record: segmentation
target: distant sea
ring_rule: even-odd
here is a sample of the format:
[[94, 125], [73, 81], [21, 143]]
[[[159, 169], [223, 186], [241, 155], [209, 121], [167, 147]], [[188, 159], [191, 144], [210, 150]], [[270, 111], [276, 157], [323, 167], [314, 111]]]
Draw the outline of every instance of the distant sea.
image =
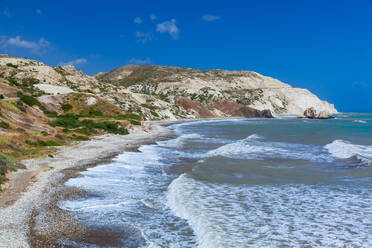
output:
[[268, 247], [372, 247], [372, 114], [343, 113], [330, 120], [319, 120], [299, 119], [290, 116], [271, 119], [242, 119], [208, 120], [178, 123], [170, 126], [174, 131], [174, 136], [154, 144], [140, 146], [139, 152], [126, 152], [116, 157], [112, 163], [100, 165], [81, 173], [80, 177], [69, 180], [66, 184], [88, 190], [88, 196], [62, 203], [61, 207], [72, 212], [88, 226], [93, 226], [121, 233], [125, 247]]

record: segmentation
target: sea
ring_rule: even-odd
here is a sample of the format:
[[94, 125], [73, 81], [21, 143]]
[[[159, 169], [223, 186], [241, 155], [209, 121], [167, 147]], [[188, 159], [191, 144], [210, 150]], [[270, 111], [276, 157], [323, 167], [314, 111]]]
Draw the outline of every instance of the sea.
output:
[[[60, 207], [73, 213], [85, 225], [121, 233], [122, 247], [200, 247], [204, 248], [255, 247], [372, 247], [372, 114], [354, 113], [341, 113], [334, 119], [322, 120], [299, 119], [293, 116], [282, 116], [270, 119], [227, 119], [190, 121], [173, 124], [168, 127], [175, 133], [167, 139], [141, 146], [137, 151], [124, 153], [115, 157], [111, 163], [102, 164], [80, 173], [78, 177], [68, 180], [65, 185], [85, 189], [88, 193], [78, 198], [61, 202]], [[100, 247], [81, 243], [77, 247]]]

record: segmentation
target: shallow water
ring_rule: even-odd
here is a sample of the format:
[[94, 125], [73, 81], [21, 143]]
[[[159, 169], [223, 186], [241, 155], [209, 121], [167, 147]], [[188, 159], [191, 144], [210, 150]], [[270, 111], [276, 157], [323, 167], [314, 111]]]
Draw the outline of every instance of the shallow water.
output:
[[138, 152], [128, 152], [118, 156], [112, 163], [98, 166], [81, 173], [80, 177], [70, 180], [65, 184], [86, 189], [91, 196], [61, 203], [61, 207], [72, 212], [87, 224], [123, 233], [123, 241], [126, 247], [372, 247], [372, 114], [345, 113], [332, 120], [312, 120], [291, 118], [263, 119], [241, 119], [189, 122], [172, 125], [175, 135], [171, 139], [140, 147]]

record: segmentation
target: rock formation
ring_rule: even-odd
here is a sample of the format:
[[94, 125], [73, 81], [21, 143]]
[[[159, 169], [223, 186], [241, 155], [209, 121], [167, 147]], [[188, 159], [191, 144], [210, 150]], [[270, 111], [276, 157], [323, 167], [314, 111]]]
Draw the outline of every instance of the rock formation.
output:
[[300, 115], [299, 118], [319, 119], [329, 119], [334, 118], [329, 112], [324, 110], [319, 112], [318, 112], [312, 107], [307, 109], [306, 109], [303, 114], [304, 115]]

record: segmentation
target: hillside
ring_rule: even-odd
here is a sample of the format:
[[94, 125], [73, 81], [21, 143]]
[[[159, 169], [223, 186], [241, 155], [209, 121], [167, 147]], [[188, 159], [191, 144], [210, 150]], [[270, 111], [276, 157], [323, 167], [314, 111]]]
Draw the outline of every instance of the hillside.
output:
[[[68, 87], [58, 81], [50, 81], [57, 75], [47, 67], [35, 61], [6, 57], [5, 62], [0, 58], [0, 157], [0, 184], [7, 180], [5, 176], [7, 172], [23, 168], [19, 161], [23, 159], [45, 156], [52, 156], [57, 151], [59, 146], [70, 144], [75, 141], [89, 140], [90, 136], [108, 133], [115, 134], [127, 134], [135, 125], [140, 125], [141, 117], [125, 111], [114, 104], [97, 95], [79, 90], [81, 92], [75, 92]], [[39, 84], [40, 81], [45, 82], [52, 82], [59, 85]], [[51, 89], [61, 94], [52, 94], [44, 92]]]
[[141, 120], [149, 120], [214, 117], [270, 117], [281, 114], [302, 115], [308, 108], [318, 112], [338, 113], [333, 105], [323, 101], [307, 90], [292, 87], [275, 79], [250, 71], [200, 70], [176, 67], [147, 65], [143, 66], [124, 66], [110, 72], [99, 73], [95, 76], [90, 76], [76, 70], [73, 66], [51, 67], [38, 61], [5, 55], [0, 55], [0, 180], [5, 180], [3, 176], [9, 168], [17, 169], [17, 160], [38, 156], [52, 155], [57, 146], [68, 144], [77, 140], [87, 140], [90, 136], [107, 133], [126, 134], [134, 125], [141, 125]]
[[233, 110], [243, 107], [249, 107], [258, 110], [269, 110], [274, 114], [297, 115], [303, 114], [306, 109], [312, 107], [319, 112], [326, 111], [332, 114], [337, 112], [333, 105], [321, 100], [306, 89], [295, 88], [278, 80], [269, 77], [263, 76], [255, 72], [247, 71], [205, 70], [205, 71], [187, 68], [147, 65], [149, 66], [125, 66], [108, 73], [100, 73], [95, 77], [100, 81], [119, 88], [123, 87], [135, 93], [155, 96], [160, 99], [165, 99], [172, 103], [183, 107], [187, 109], [191, 105], [201, 105], [206, 108], [210, 116], [228, 116], [245, 115]]
[[228, 117], [232, 116], [251, 117], [270, 117], [269, 111], [273, 114], [298, 115], [303, 114], [306, 109], [313, 107], [317, 112], [324, 111], [331, 113], [338, 113], [333, 105], [321, 100], [306, 89], [295, 88], [278, 80], [249, 71], [203, 70], [165, 66], [154, 66], [150, 65], [138, 66], [134, 65], [121, 67], [110, 72], [100, 73], [93, 77], [77, 71], [73, 66], [49, 67], [38, 61], [2, 55], [0, 59], [0, 70], [4, 78], [11, 78], [21, 81], [25, 87], [31, 87], [40, 94], [63, 94], [71, 92], [91, 93], [109, 101], [125, 111], [141, 115], [145, 120], [209, 117]]

